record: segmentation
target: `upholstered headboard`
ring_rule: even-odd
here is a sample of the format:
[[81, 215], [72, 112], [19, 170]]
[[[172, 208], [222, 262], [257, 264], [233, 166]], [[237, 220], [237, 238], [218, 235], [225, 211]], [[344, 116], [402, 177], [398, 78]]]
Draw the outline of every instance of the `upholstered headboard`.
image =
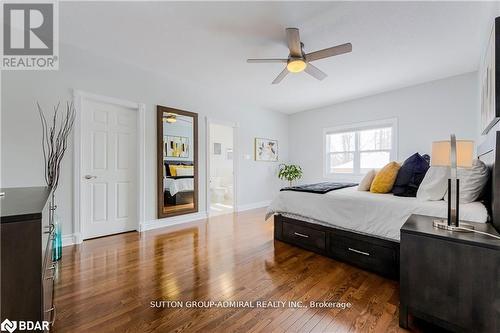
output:
[[164, 163], [166, 165], [193, 165], [193, 161], [183, 160], [185, 161], [175, 160], [165, 160]]
[[490, 169], [491, 174], [490, 175], [489, 181], [485, 189], [484, 200], [489, 212], [491, 222], [496, 229], [500, 232], [500, 131], [491, 130], [486, 138], [485, 142], [478, 147], [478, 158], [486, 164]]
[[168, 166], [169, 165], [194, 165], [193, 161], [187, 161], [169, 160], [164, 160], [165, 172], [166, 176], [171, 176], [170, 173]]

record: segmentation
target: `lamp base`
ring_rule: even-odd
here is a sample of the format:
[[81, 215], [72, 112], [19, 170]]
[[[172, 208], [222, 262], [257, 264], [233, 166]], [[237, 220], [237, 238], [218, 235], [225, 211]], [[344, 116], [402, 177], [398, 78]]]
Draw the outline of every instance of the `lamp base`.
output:
[[466, 223], [460, 223], [458, 227], [456, 226], [448, 225], [448, 221], [446, 220], [441, 220], [437, 219], [433, 221], [433, 227], [435, 228], [458, 232], [471, 232], [474, 230], [474, 226], [470, 224]]

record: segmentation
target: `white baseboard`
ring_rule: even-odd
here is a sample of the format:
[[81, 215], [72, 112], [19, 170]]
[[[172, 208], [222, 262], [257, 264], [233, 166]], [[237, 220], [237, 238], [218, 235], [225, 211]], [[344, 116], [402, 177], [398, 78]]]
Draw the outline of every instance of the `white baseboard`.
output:
[[68, 235], [62, 235], [62, 245], [63, 247], [72, 245], [80, 243], [78, 241], [78, 237], [74, 234], [70, 234]]
[[271, 201], [272, 200], [267, 200], [269, 201], [264, 201], [247, 204], [237, 206], [237, 211], [240, 212], [255, 209], [260, 208], [267, 207], [270, 205]]
[[172, 217], [168, 218], [158, 219], [153, 220], [144, 222], [140, 224], [140, 232], [160, 228], [181, 224], [200, 220], [207, 219], [208, 216], [206, 212], [199, 212], [197, 213], [189, 214]]

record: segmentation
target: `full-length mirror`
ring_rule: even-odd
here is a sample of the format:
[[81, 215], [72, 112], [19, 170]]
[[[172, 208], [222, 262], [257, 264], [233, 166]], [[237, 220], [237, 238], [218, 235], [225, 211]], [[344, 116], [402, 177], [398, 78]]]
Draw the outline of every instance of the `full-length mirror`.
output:
[[157, 150], [158, 172], [157, 177], [158, 195], [158, 217], [160, 218], [196, 212], [198, 211], [198, 175], [197, 152], [197, 134], [198, 130], [197, 117], [196, 113], [189, 112], [157, 105]]

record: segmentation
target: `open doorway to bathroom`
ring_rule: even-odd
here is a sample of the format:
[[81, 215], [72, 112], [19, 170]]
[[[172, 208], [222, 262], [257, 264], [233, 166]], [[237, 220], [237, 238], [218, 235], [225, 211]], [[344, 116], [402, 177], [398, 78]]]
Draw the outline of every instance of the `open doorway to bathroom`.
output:
[[207, 197], [209, 214], [210, 216], [232, 213], [235, 209], [235, 167], [236, 163], [235, 146], [235, 135], [236, 125], [208, 121], [208, 145], [207, 150], [209, 154], [208, 163], [208, 176]]

